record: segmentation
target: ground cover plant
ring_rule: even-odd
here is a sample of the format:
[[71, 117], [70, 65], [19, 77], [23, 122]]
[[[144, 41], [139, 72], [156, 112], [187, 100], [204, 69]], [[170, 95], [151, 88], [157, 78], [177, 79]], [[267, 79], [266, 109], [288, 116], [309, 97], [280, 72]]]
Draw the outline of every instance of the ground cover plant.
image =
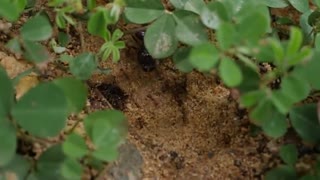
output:
[[[267, 136], [275, 139], [282, 137], [291, 129], [306, 143], [318, 147], [320, 141], [319, 106], [316, 101], [310, 103], [305, 101], [308, 97], [316, 95], [320, 88], [317, 72], [320, 68], [320, 62], [318, 58], [320, 54], [319, 20], [320, 14], [318, 8], [320, 1], [294, 0], [236, 0], [203, 1], [197, 0], [170, 0], [168, 4], [158, 0], [117, 0], [101, 5], [94, 0], [51, 0], [45, 3], [45, 7], [35, 7], [36, 1], [28, 0], [2, 0], [0, 4], [0, 16], [5, 21], [15, 23], [24, 12], [32, 14], [19, 30], [20, 34], [11, 38], [6, 44], [2, 44], [11, 53], [20, 55], [34, 67], [10, 80], [4, 68], [0, 68], [0, 138], [4, 140], [0, 150], [0, 175], [4, 177], [14, 176], [20, 179], [44, 179], [52, 177], [59, 177], [67, 179], [80, 179], [85, 166], [93, 166], [102, 172], [104, 163], [117, 159], [117, 149], [124, 139], [126, 132], [126, 119], [122, 112], [115, 110], [107, 110], [90, 113], [84, 118], [77, 115], [84, 109], [87, 96], [87, 89], [84, 83], [95, 73], [107, 73], [111, 70], [101, 68], [100, 63], [109, 59], [116, 63], [121, 61], [120, 51], [125, 48], [125, 43], [122, 39], [124, 32], [118, 25], [122, 22], [141, 25], [138, 29], [146, 31], [142, 37], [144, 47], [143, 56], [148, 61], [161, 60], [171, 58], [177, 69], [184, 73], [195, 71], [211, 76], [218, 76], [226, 87], [237, 91], [240, 95], [237, 99], [242, 108], [248, 109], [250, 121]], [[287, 144], [280, 148], [279, 155], [284, 163], [266, 173], [267, 180], [281, 177], [285, 179], [318, 179], [320, 175], [319, 162], [315, 163], [313, 170], [304, 174], [297, 174], [294, 166], [298, 158], [296, 144]], [[66, 63], [71, 76], [44, 81], [30, 90], [20, 98], [16, 99], [14, 87], [20, 78], [31, 72], [43, 74], [42, 65], [49, 63]], [[104, 43], [97, 54], [83, 49], [82, 53], [74, 57], [65, 53], [71, 27], [80, 28], [79, 23], [85, 23], [89, 34], [103, 39]], [[37, 158], [27, 158], [16, 152], [18, 146], [17, 139], [28, 142], [45, 142], [48, 138], [57, 136], [64, 130], [66, 135], [63, 139], [51, 146]], [[292, 23], [288, 17], [277, 21], [291, 24], [286, 38], [279, 37], [279, 29], [273, 26], [269, 8], [284, 8], [292, 5], [301, 15], [298, 24]], [[71, 116], [76, 116], [79, 122], [83, 122], [86, 136], [82, 136], [71, 130], [65, 131], [67, 119]], [[56, 59], [49, 61], [50, 52], [56, 53]], [[261, 73], [261, 66], [272, 67]], [[134, 33], [138, 30], [133, 29], [125, 33]], [[150, 69], [146, 66], [146, 71], [151, 71], [153, 62]], [[50, 43], [49, 49], [43, 44]], [[52, 167], [58, 171], [51, 171]]]

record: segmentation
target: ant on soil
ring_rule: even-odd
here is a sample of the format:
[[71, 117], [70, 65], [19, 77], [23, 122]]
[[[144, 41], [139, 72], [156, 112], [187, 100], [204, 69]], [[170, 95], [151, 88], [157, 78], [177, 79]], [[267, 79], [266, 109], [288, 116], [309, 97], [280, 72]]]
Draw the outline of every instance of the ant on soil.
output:
[[148, 52], [144, 45], [143, 38], [144, 40], [145, 31], [138, 31], [136, 34], [135, 32], [136, 40], [137, 38], [141, 45], [142, 46], [138, 52], [137, 58], [140, 65], [145, 72], [150, 72], [156, 69], [156, 61]]

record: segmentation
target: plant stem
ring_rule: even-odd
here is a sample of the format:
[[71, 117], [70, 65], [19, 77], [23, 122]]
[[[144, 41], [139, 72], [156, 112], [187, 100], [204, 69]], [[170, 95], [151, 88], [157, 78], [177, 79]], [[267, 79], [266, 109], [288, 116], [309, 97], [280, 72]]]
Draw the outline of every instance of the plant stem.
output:
[[253, 62], [252, 61], [252, 60], [243, 55], [239, 53], [236, 53], [236, 55], [238, 58], [240, 60], [245, 64], [247, 65], [252, 69], [257, 72], [259, 72], [259, 70], [255, 63]]
[[77, 120], [71, 128], [71, 129], [65, 132], [67, 134], [71, 134], [74, 130], [79, 124], [79, 123], [83, 121], [83, 119], [78, 117], [77, 116]]

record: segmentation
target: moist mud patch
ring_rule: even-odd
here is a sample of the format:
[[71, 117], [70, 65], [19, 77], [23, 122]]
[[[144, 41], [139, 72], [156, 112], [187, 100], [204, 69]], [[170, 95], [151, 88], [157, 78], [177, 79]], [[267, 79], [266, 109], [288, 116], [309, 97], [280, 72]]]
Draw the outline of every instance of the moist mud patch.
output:
[[127, 97], [128, 97], [122, 89], [118, 86], [115, 84], [103, 83], [95, 87], [97, 88], [97, 89], [106, 100], [111, 104], [113, 108], [120, 110], [123, 110], [125, 107]]

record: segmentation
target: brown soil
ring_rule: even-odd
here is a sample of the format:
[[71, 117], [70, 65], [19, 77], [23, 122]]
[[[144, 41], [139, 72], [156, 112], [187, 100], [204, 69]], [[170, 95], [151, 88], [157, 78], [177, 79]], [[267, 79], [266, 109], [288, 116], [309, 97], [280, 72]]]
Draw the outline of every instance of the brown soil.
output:
[[[230, 95], [230, 91], [223, 87], [216, 77], [195, 72], [184, 74], [177, 71], [169, 60], [162, 60], [158, 62], [156, 70], [149, 72], [143, 71], [137, 60], [137, 54], [136, 45], [131, 36], [125, 36], [127, 48], [122, 51], [120, 63], [113, 64], [109, 59], [102, 66], [111, 68], [112, 72], [108, 75], [94, 75], [88, 82], [91, 94], [88, 100], [88, 111], [94, 111], [100, 109], [114, 108], [123, 110], [128, 119], [129, 131], [126, 144], [121, 148], [119, 160], [109, 166], [103, 179], [245, 179], [261, 179], [266, 171], [280, 163], [277, 153], [278, 149], [281, 144], [290, 140], [291, 136], [275, 141], [270, 140], [262, 134], [255, 136], [251, 135], [250, 123], [245, 112], [239, 109], [237, 104]], [[101, 39], [90, 36], [85, 32], [81, 32], [85, 43], [85, 48], [96, 53], [103, 43]], [[75, 54], [81, 52], [79, 41], [81, 36], [73, 31], [71, 43], [68, 47], [68, 53]], [[47, 77], [53, 77], [65, 75], [59, 68], [51, 64], [46, 69]], [[308, 169], [303, 162], [311, 160], [311, 156], [307, 155], [301, 158], [297, 166]], [[4, 59], [9, 55], [0, 54], [0, 62], [5, 63]], [[2, 41], [6, 41], [8, 37], [2, 37]], [[10, 71], [10, 64], [6, 69]]]

